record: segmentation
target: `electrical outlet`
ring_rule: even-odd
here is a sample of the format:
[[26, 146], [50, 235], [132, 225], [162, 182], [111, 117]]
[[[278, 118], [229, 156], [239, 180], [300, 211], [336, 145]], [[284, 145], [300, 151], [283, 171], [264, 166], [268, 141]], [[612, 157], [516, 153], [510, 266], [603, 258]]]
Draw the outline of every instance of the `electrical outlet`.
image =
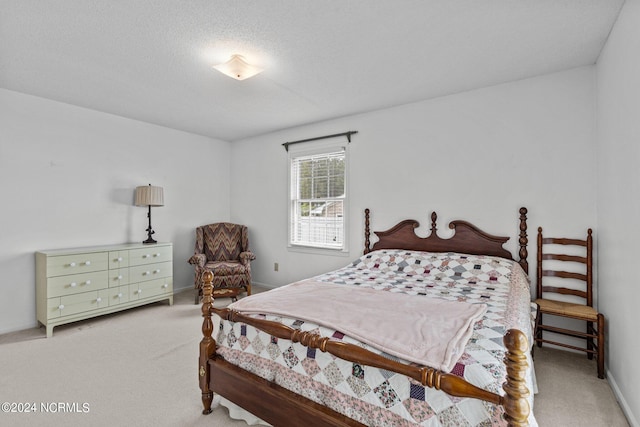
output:
[[279, 263], [275, 262], [274, 265], [274, 271], [277, 271], [275, 272], [279, 271]]

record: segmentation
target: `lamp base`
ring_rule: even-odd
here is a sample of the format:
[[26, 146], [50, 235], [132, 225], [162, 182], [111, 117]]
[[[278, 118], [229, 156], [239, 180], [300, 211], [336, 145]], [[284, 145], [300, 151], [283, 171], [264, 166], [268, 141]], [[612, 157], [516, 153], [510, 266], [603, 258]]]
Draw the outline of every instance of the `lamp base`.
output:
[[144, 231], [147, 231], [148, 236], [147, 240], [146, 240], [141, 243], [146, 244], [155, 244], [158, 242], [152, 238], [152, 235], [156, 233], [155, 232], [152, 228], [151, 223], [151, 206], [148, 206], [148, 228]]

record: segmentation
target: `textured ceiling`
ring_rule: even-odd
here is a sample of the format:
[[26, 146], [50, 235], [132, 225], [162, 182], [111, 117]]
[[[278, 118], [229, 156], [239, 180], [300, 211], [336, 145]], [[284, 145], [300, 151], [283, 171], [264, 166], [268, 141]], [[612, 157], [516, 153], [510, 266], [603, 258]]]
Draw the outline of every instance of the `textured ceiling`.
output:
[[[624, 0], [269, 0], [187, 0], [0, 0], [0, 87], [207, 136], [232, 141], [285, 128], [416, 101], [591, 64], [596, 61]], [[238, 82], [210, 68], [236, 53], [243, 54], [248, 61], [266, 69], [261, 75]]]

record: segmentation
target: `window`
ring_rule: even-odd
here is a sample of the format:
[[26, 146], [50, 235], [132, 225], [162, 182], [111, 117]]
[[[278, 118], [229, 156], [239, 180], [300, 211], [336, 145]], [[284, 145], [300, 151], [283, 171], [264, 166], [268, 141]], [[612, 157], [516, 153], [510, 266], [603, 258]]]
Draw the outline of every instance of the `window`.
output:
[[291, 246], [300, 246], [329, 249], [346, 250], [345, 239], [346, 187], [346, 148], [340, 147], [313, 154], [295, 153], [290, 153], [290, 228], [289, 233]]

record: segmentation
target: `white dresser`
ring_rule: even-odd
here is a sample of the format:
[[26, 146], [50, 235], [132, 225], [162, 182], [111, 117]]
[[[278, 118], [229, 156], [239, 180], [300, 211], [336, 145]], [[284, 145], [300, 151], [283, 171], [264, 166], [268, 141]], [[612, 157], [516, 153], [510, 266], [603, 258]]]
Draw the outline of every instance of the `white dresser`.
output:
[[46, 337], [51, 337], [56, 326], [167, 299], [173, 305], [173, 276], [172, 243], [143, 244], [139, 243], [115, 245], [42, 251], [36, 252], [36, 296], [37, 320], [46, 327]]

